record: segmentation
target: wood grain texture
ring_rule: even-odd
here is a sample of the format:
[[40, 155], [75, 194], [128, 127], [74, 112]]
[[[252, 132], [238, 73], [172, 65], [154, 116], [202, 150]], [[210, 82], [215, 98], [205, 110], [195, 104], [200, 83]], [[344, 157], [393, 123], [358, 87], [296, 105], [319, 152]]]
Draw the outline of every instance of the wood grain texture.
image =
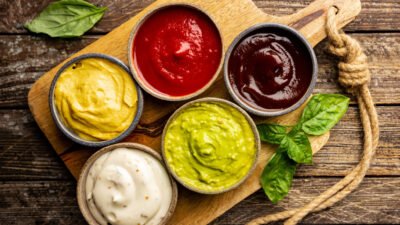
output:
[[[75, 182], [71, 181], [21, 182], [0, 182], [0, 212], [1, 224], [10, 225], [25, 225], [36, 224], [59, 225], [85, 224], [76, 202]], [[399, 204], [400, 194], [400, 179], [394, 179], [390, 177], [373, 177], [366, 178], [358, 189], [347, 198], [328, 210], [306, 217], [302, 224], [358, 224], [362, 223], [391, 224], [400, 223], [400, 208], [395, 206]], [[293, 183], [293, 187], [288, 196], [283, 201], [276, 205], [269, 203], [262, 191], [258, 191], [213, 222], [212, 225], [228, 225], [243, 224], [251, 219], [264, 214], [277, 212], [299, 206], [309, 201], [321, 192], [337, 182], [340, 178], [296, 178]]]
[[[376, 31], [399, 30], [400, 26], [400, 3], [396, 0], [386, 0], [382, 1], [372, 0], [362, 0], [363, 9], [360, 15], [355, 21], [345, 28], [348, 31]], [[23, 34], [29, 32], [23, 28], [23, 24], [27, 22], [33, 18], [53, 0], [31, 1], [33, 0], [17, 0], [13, 1], [5, 0], [0, 0], [0, 33]], [[89, 33], [106, 33], [110, 31], [133, 16], [153, 2], [155, 0], [139, 0], [135, 1], [129, 0], [116, 0], [112, 1], [106, 0], [90, 0], [88, 1], [98, 5], [109, 7], [104, 17]], [[274, 15], [280, 16], [292, 14], [305, 7], [310, 4], [313, 0], [288, 0], [284, 1], [280, 0], [254, 0], [254, 3], [261, 9], [267, 13]]]
[[[375, 178], [365, 178], [360, 187], [343, 200], [334, 206], [322, 212], [311, 214], [303, 219], [300, 224], [400, 224], [400, 208], [392, 206], [398, 206], [400, 202], [400, 193], [399, 178], [385, 178], [387, 177]], [[336, 178], [303, 178], [294, 180], [293, 187], [286, 198], [281, 202], [276, 205], [269, 203], [261, 190], [254, 194], [219, 218], [212, 223], [212, 225], [244, 224], [254, 218], [261, 216], [299, 207], [310, 201], [324, 191], [340, 180]], [[280, 222], [271, 224], [282, 224]]]
[[[45, 72], [80, 49], [98, 39], [102, 35], [66, 40], [50, 39], [43, 35], [28, 35], [22, 26], [26, 19], [33, 17], [52, 0], [35, 1], [21, 0], [10, 1], [0, 0], [0, 110], [0, 145], [0, 224], [22, 225], [31, 224], [85, 224], [75, 200], [75, 182], [34, 121], [28, 110], [15, 108], [27, 108], [26, 96], [31, 85]], [[344, 30], [362, 33], [351, 34], [362, 43], [369, 56], [373, 78], [371, 85], [374, 98], [379, 105], [378, 110], [381, 126], [381, 144], [368, 175], [373, 177], [367, 178], [358, 190], [347, 199], [328, 210], [307, 217], [302, 224], [400, 224], [399, 197], [400, 158], [399, 115], [399, 74], [400, 50], [399, 41], [400, 5], [399, 0], [362, 0], [363, 9], [359, 17]], [[360, 156], [362, 135], [356, 108], [352, 107], [343, 120], [332, 130], [329, 142], [314, 158], [315, 165], [309, 166], [301, 166], [297, 172], [292, 191], [286, 200], [276, 206], [268, 203], [262, 191], [258, 191], [216, 220], [211, 224], [243, 224], [258, 215], [265, 213], [272, 213], [291, 208], [292, 204], [301, 205], [339, 180], [335, 178], [326, 178], [320, 176], [342, 176], [356, 164]], [[104, 18], [107, 22], [99, 23], [89, 34], [104, 34], [133, 16], [153, 0], [88, 0], [114, 7]], [[316, 92], [341, 92], [336, 81], [335, 61], [323, 52], [323, 43], [316, 48], [320, 69], [320, 73]], [[255, 4], [268, 13], [278, 15], [290, 14], [309, 4], [312, 0], [267, 0], [254, 0]], [[153, 135], [159, 132], [158, 125], [151, 123], [141, 130]], [[364, 33], [364, 31], [377, 31], [380, 33]], [[23, 35], [9, 35], [18, 33]]]
[[[72, 177], [37, 126], [29, 111], [21, 109], [22, 110], [0, 110], [0, 181], [25, 181], [56, 180], [60, 179], [65, 180], [72, 179]], [[356, 107], [351, 107], [340, 123], [332, 130], [329, 141], [325, 147], [314, 156], [314, 164], [309, 166], [305, 165], [299, 167], [296, 173], [296, 177], [325, 176], [344, 176], [357, 163], [361, 156], [362, 150], [362, 132], [358, 116], [358, 112]], [[400, 176], [400, 151], [397, 150], [400, 146], [400, 113], [400, 106], [379, 106], [377, 109], [381, 126], [381, 139], [379, 148], [368, 173], [371, 176]], [[148, 130], [158, 130], [155, 125], [143, 125]]]
[[[306, 18], [314, 12], [327, 9], [332, 6], [333, 2], [320, 0], [312, 3], [310, 6], [289, 17], [288, 16], [280, 18], [267, 15], [260, 11], [251, 1], [245, 0], [233, 4], [229, 1], [196, 1], [192, 0], [190, 4], [198, 5], [210, 15], [220, 29], [225, 49], [236, 35], [243, 30], [251, 25], [264, 21], [277, 21], [288, 24], [301, 24], [302, 18]], [[58, 131], [53, 122], [50, 115], [47, 102], [49, 86], [53, 76], [62, 64], [52, 69], [40, 78], [31, 89], [28, 96], [30, 108], [41, 129], [45, 134], [56, 151], [60, 155], [67, 149], [71, 148], [72, 144]], [[167, 2], [162, 0], [155, 3], [130, 20], [120, 26], [107, 35], [78, 52], [75, 56], [90, 52], [99, 52], [115, 56], [126, 62], [127, 39], [132, 28], [140, 17], [153, 8], [154, 8]], [[325, 32], [324, 27], [325, 19], [323, 14], [318, 17], [301, 25], [300, 32], [314, 45], [324, 38]], [[359, 2], [347, 0], [333, 1], [341, 9], [337, 17], [339, 26], [343, 26], [349, 22], [357, 15], [360, 10]], [[149, 97], [146, 102], [142, 121], [152, 119], [151, 123], [160, 118], [158, 115], [165, 116], [178, 106], [175, 104], [169, 104], [168, 108], [160, 112], [158, 102]], [[220, 97], [227, 97], [221, 78], [211, 89], [208, 93]], [[249, 16], [243, 18], [244, 14]], [[144, 140], [133, 139], [140, 141]]]
[[[22, 35], [12, 35], [8, 36], [0, 36], [0, 108], [23, 107], [27, 107], [27, 93], [34, 82], [47, 71], [79, 50], [89, 44], [97, 40], [100, 36], [86, 36], [80, 39], [63, 40], [44, 37], [37, 37]], [[372, 77], [370, 88], [376, 104], [395, 104], [400, 103], [400, 85], [398, 85], [398, 75], [400, 72], [400, 33], [392, 33], [383, 35], [375, 33], [369, 34], [362, 33], [350, 35], [357, 39], [364, 48], [370, 62], [370, 66]], [[344, 93], [337, 82], [336, 60], [325, 51], [326, 41], [317, 45], [315, 49], [319, 65], [319, 73], [315, 93]]]
[[22, 181], [35, 180], [74, 179], [66, 169], [62, 161], [54, 151], [49, 143], [41, 132], [29, 111], [27, 110], [0, 110], [0, 181]]
[[[232, 40], [241, 32], [252, 25], [262, 22], [276, 22], [290, 25], [299, 30], [313, 47], [326, 36], [325, 29], [325, 18], [327, 9], [333, 5], [339, 9], [336, 19], [339, 29], [354, 19], [361, 9], [360, 1], [351, 0], [318, 0], [312, 3], [307, 7], [289, 16], [277, 17], [266, 14], [256, 7], [252, 1], [248, 0], [232, 1], [228, 0], [214, 1], [187, 0], [183, 1], [159, 0], [154, 3], [129, 20], [98, 40], [81, 50], [72, 57], [86, 53], [95, 52], [108, 54], [116, 57], [127, 63], [127, 41], [133, 27], [142, 16], [154, 9], [164, 5], [176, 2], [184, 2], [198, 7], [205, 11], [213, 20], [220, 31], [224, 50], [228, 47]], [[256, 168], [251, 176], [239, 187], [231, 191], [217, 195], [197, 195], [181, 187], [177, 207], [168, 224], [207, 224], [255, 191], [260, 188], [259, 177], [265, 164], [273, 153], [273, 147], [263, 144]], [[96, 149], [77, 147], [63, 136], [55, 126], [49, 112], [48, 99], [49, 88], [53, 77], [65, 61], [43, 75], [32, 87], [28, 95], [28, 103], [31, 111], [36, 121], [57, 153], [65, 163], [74, 177], [78, 176], [83, 163]], [[146, 96], [143, 114], [139, 124], [155, 124], [162, 127], [165, 120], [181, 103], [170, 103], [162, 102]], [[160, 150], [160, 134], [154, 135], [154, 131], [145, 133], [140, 125], [125, 141], [137, 142], [152, 147], [156, 150]], [[204, 95], [229, 99], [223, 80], [220, 75], [218, 80]], [[295, 124], [301, 112], [301, 108], [291, 113], [269, 120], [289, 125]], [[327, 141], [329, 137], [329, 133], [321, 136], [309, 138], [314, 152], [318, 151]]]
[[96, 40], [99, 37], [93, 36], [80, 39], [70, 39], [66, 40], [58, 39], [54, 39], [46, 37], [36, 37], [20, 35], [12, 36], [0, 36], [0, 107], [10, 107], [21, 106], [25, 107], [27, 104], [27, 93], [32, 85], [43, 73], [83, 47]]

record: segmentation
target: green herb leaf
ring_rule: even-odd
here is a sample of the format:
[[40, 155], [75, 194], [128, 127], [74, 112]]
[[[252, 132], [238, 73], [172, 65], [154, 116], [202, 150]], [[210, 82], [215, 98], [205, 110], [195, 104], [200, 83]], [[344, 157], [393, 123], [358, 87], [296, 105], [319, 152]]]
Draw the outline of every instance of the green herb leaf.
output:
[[257, 127], [258, 130], [260, 135], [260, 139], [263, 141], [273, 144], [280, 144], [282, 140], [286, 135], [286, 128], [287, 127], [276, 124], [261, 124], [257, 125]]
[[35, 33], [45, 33], [52, 37], [77, 37], [82, 35], [96, 24], [102, 17], [107, 7], [98, 7], [83, 0], [60, 0], [60, 1], [52, 3], [46, 8], [33, 20], [25, 25], [26, 28]]
[[331, 129], [342, 117], [347, 110], [349, 102], [349, 98], [341, 95], [333, 94], [317, 94], [312, 97], [304, 110], [300, 120], [291, 130], [289, 133], [286, 133], [286, 127], [276, 124], [262, 124], [257, 126], [261, 140], [274, 144], [279, 144], [277, 151], [265, 167], [261, 175], [261, 183], [265, 193], [272, 202], [276, 203], [285, 197], [288, 193], [291, 187], [293, 176], [295, 172], [297, 163], [312, 163], [312, 149], [307, 135], [322, 135]]
[[342, 95], [336, 94], [318, 94], [313, 96], [309, 102], [304, 110], [301, 118], [302, 130], [306, 133], [310, 135], [321, 135], [325, 133], [335, 126], [345, 113], [347, 111], [349, 103], [349, 98]]
[[271, 202], [276, 203], [284, 198], [288, 193], [291, 187], [294, 174], [296, 170], [296, 163], [289, 158], [285, 153], [276, 153], [271, 159], [265, 167], [262, 173], [261, 178], [261, 184], [266, 195], [267, 195]]
[[298, 132], [301, 131], [302, 127], [302, 125], [300, 121], [294, 126], [293, 126], [289, 133], [289, 135], [293, 135]]
[[293, 160], [298, 163], [305, 163], [309, 164], [312, 163], [312, 150], [311, 145], [305, 133], [301, 131], [297, 131], [299, 132], [291, 132], [283, 139], [279, 148], [280, 149], [285, 149], [289, 157]]

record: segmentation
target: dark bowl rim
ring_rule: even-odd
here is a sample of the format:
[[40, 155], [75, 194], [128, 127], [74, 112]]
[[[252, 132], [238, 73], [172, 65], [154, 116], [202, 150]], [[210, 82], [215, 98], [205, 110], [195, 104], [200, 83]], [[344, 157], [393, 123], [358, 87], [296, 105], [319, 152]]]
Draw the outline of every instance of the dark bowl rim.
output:
[[[197, 99], [186, 103], [178, 108], [169, 118], [164, 127], [161, 138], [161, 153], [164, 162], [169, 172], [175, 179], [179, 183], [186, 188], [197, 193], [211, 195], [227, 192], [234, 189], [238, 187], [248, 179], [253, 173], [257, 165], [260, 153], [261, 146], [261, 142], [260, 138], [255, 122], [247, 112], [239, 106], [232, 102], [225, 99], [213, 97], [205, 97], [203, 98]], [[220, 104], [225, 104], [237, 110], [244, 116], [251, 128], [254, 136], [254, 142], [256, 151], [252, 165], [245, 175], [236, 183], [232, 186], [214, 191], [206, 191], [187, 184], [180, 178], [170, 166], [166, 157], [165, 154], [164, 142], [166, 133], [171, 122], [187, 108], [199, 102], [212, 102]]]
[[[174, 3], [165, 3], [158, 6], [145, 13], [136, 23], [133, 27], [130, 33], [127, 49], [128, 66], [131, 69], [132, 75], [139, 85], [145, 92], [158, 99], [166, 101], [175, 102], [184, 101], [192, 99], [202, 94], [212, 86], [215, 82], [220, 74], [222, 70], [225, 56], [225, 46], [221, 30], [216, 22], [215, 18], [208, 13], [199, 6], [195, 4], [189, 3], [179, 2]], [[133, 47], [135, 38], [137, 33], [143, 24], [145, 22], [153, 15], [159, 11], [172, 7], [184, 7], [195, 10], [205, 15], [212, 23], [215, 27], [218, 33], [220, 39], [221, 49], [221, 54], [219, 64], [216, 71], [206, 85], [202, 87], [194, 92], [186, 95], [180, 96], [171, 96], [167, 94], [163, 93], [159, 91], [150, 84], [137, 73], [133, 57]]]
[[[315, 87], [318, 75], [318, 64], [316, 56], [312, 46], [304, 36], [300, 32], [289, 26], [283, 24], [275, 23], [261, 23], [252, 26], [241, 32], [232, 42], [228, 48], [225, 55], [223, 73], [225, 85], [227, 88], [230, 95], [234, 100], [238, 104], [242, 107], [247, 111], [257, 116], [270, 117], [283, 115], [293, 111], [298, 108], [309, 98], [313, 91]], [[239, 96], [233, 89], [229, 79], [228, 65], [230, 57], [235, 47], [249, 34], [264, 28], [273, 28], [282, 30], [287, 31], [295, 36], [299, 40], [303, 43], [307, 50], [309, 54], [311, 60], [313, 72], [311, 73], [312, 78], [309, 85], [307, 90], [301, 98], [294, 104], [287, 108], [279, 110], [262, 110], [254, 107], [249, 104]]]
[[[58, 128], [65, 136], [74, 142], [81, 145], [91, 147], [102, 147], [119, 142], [128, 136], [135, 128], [138, 124], [142, 114], [144, 102], [142, 90], [133, 77], [129, 69], [122, 61], [115, 57], [108, 55], [100, 53], [87, 53], [73, 58], [64, 64], [57, 72], [52, 81], [49, 92], [49, 106], [50, 110], [53, 120]], [[129, 127], [118, 136], [110, 140], [102, 141], [91, 141], [85, 140], [81, 138], [77, 135], [72, 132], [59, 118], [59, 114], [55, 106], [54, 99], [54, 93], [56, 84], [60, 76], [64, 70], [74, 63], [87, 58], [96, 58], [105, 59], [119, 66], [127, 72], [130, 76], [136, 88], [138, 100], [136, 113], [134, 119]]]

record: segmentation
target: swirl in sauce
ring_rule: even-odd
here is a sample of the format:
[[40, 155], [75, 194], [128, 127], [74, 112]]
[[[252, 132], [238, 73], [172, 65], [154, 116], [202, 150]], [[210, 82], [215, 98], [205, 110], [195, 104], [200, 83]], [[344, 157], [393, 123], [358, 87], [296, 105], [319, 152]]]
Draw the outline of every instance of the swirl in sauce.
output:
[[268, 32], [252, 34], [240, 41], [233, 51], [228, 63], [228, 67], [229, 79], [235, 92], [250, 105], [256, 108], [277, 110], [287, 108], [296, 103], [306, 92], [312, 79], [313, 67], [308, 51], [303, 43], [291, 34], [269, 28]]
[[186, 185], [207, 192], [214, 192], [230, 188], [242, 180], [247, 174], [251, 168], [256, 157], [257, 151], [254, 134], [249, 123], [244, 116], [236, 109], [226, 104], [209, 102], [199, 102], [183, 110], [169, 125], [167, 129], [164, 141], [165, 159], [169, 166]]
[[87, 58], [73, 64], [64, 70], [57, 81], [54, 93], [54, 101], [63, 123], [71, 129], [80, 137], [86, 140], [96, 141], [109, 140], [117, 137], [129, 127], [134, 119], [137, 109], [138, 96], [136, 88], [132, 78], [124, 69], [117, 64], [106, 59], [94, 58]]
[[139, 224], [143, 225], [148, 224], [156, 225], [160, 223], [168, 211], [172, 200], [172, 188], [171, 181], [167, 172], [158, 159], [145, 152], [139, 150], [123, 148], [119, 148], [106, 153], [98, 158], [90, 168], [86, 182], [86, 197], [90, 211], [99, 224], [105, 225], [109, 224], [116, 225], [135, 225]]
[[157, 11], [148, 18], [140, 27], [135, 37], [133, 49], [134, 64], [138, 71], [139, 75], [145, 79], [153, 88], [165, 94], [172, 96], [184, 96], [195, 92], [207, 85], [218, 69], [221, 60], [222, 52], [222, 42], [217, 28], [211, 19], [199, 10], [185, 6], [170, 6]]

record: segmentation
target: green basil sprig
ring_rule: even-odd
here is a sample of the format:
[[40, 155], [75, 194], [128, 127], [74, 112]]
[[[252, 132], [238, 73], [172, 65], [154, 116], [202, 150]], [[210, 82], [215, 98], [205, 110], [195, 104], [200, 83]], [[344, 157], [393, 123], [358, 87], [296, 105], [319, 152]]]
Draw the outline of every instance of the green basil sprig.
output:
[[272, 144], [279, 144], [286, 135], [287, 128], [284, 126], [283, 126], [276, 124], [261, 124], [256, 126], [259, 132], [261, 140]]
[[35, 33], [45, 33], [52, 37], [61, 37], [65, 38], [70, 37], [77, 37], [82, 35], [96, 24], [102, 17], [107, 7], [97, 7], [94, 5], [83, 0], [59, 0], [61, 1], [54, 2], [50, 4], [33, 20], [25, 25], [26, 28]]
[[296, 163], [292, 160], [283, 152], [278, 152], [274, 155], [273, 155], [271, 159], [266, 166], [263, 171], [261, 177], [261, 183], [265, 193], [271, 201], [271, 202], [276, 203], [282, 199], [286, 196], [291, 186], [293, 177], [296, 170]]
[[307, 135], [321, 135], [329, 131], [344, 115], [348, 108], [349, 102], [349, 98], [338, 94], [317, 94], [312, 97], [305, 108], [298, 123], [288, 132], [289, 128], [278, 124], [261, 124], [257, 125], [261, 140], [271, 144], [279, 145], [276, 152], [272, 157], [265, 167], [261, 175], [261, 184], [265, 193], [272, 202], [276, 203], [285, 197], [288, 193], [291, 187], [293, 177], [298, 163], [304, 163], [308, 164], [312, 163], [312, 149]]
[[289, 157], [291, 159], [297, 163], [304, 163], [311, 164], [312, 162], [312, 150], [311, 145], [306, 134], [305, 133], [300, 131], [301, 132], [290, 133], [282, 140], [280, 144], [280, 148], [286, 150]]
[[349, 98], [341, 95], [335, 94], [318, 94], [320, 95], [315, 95], [304, 110], [301, 118], [302, 130], [306, 133], [310, 135], [321, 135], [329, 131], [340, 120], [347, 110], [349, 102]]

